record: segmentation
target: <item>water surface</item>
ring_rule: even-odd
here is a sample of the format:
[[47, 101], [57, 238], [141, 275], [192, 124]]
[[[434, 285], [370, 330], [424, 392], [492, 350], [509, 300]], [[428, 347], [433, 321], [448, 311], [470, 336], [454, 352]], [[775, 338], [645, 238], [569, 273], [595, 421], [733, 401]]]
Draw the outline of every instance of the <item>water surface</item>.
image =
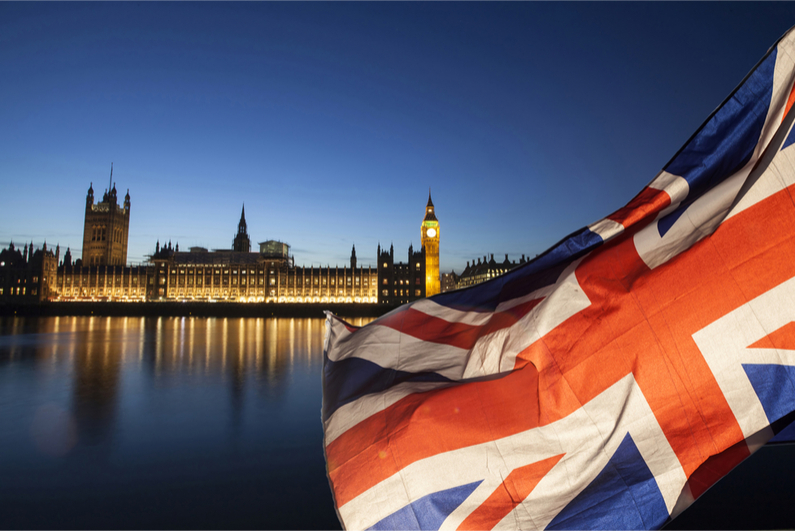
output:
[[324, 324], [322, 319], [279, 319], [58, 317], [36, 319], [0, 318], [0, 528], [339, 528], [325, 473], [322, 446], [320, 378]]
[[[0, 528], [267, 529], [339, 529], [323, 462], [320, 381], [324, 324], [322, 319], [54, 317], [50, 318], [0, 318]], [[671, 524], [670, 528], [766, 528], [795, 526], [795, 446], [762, 448]], [[363, 324], [371, 319], [352, 319], [353, 324]]]

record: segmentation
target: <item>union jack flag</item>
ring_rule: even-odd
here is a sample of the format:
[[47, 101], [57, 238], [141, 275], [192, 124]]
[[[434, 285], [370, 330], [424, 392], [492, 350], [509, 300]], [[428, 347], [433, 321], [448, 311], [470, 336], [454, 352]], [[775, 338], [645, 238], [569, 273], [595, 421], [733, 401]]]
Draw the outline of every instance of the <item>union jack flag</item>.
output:
[[328, 476], [342, 524], [352, 529], [624, 529], [661, 527], [792, 420], [795, 401], [795, 132], [791, 131], [795, 113], [795, 34], [789, 32], [775, 45], [648, 186], [619, 211], [568, 236], [534, 261], [489, 282], [405, 305], [359, 329], [329, 314], [324, 348], [323, 415]]

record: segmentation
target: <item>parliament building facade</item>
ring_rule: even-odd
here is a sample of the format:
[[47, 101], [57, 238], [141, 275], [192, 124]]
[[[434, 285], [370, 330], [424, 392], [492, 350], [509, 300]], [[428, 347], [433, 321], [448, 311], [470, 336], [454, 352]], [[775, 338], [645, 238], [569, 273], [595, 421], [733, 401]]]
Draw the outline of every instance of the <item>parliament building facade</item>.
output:
[[395, 305], [426, 297], [428, 280], [438, 290], [438, 226], [430, 196], [422, 226], [423, 247], [417, 252], [410, 245], [406, 262], [396, 262], [392, 246], [388, 252], [378, 244], [376, 267], [358, 265], [355, 246], [351, 249], [350, 262], [342, 267], [296, 266], [288, 244], [273, 240], [259, 243], [259, 251], [251, 251], [251, 240], [248, 234], [244, 207], [230, 249], [210, 250], [196, 246], [184, 252], [169, 243], [161, 247], [158, 240], [147, 264], [135, 266], [126, 265], [131, 197], [128, 191], [122, 204], [118, 204], [115, 183], [96, 204], [92, 182], [86, 198], [82, 257], [74, 262], [68, 248], [59, 266], [60, 248], [54, 253], [46, 248], [34, 251], [32, 244], [22, 253], [11, 245], [0, 253], [0, 301], [215, 301], [294, 303], [377, 303]]

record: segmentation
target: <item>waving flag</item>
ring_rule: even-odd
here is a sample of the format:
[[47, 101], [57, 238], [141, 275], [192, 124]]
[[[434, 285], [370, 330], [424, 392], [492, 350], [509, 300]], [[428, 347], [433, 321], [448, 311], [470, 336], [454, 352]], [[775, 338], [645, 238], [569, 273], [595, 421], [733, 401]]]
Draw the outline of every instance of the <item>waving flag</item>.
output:
[[795, 35], [789, 33], [779, 41], [661, 172], [628, 206], [569, 236], [534, 261], [490, 282], [405, 305], [360, 329], [328, 314], [325, 349], [323, 415], [328, 474], [341, 523], [351, 529], [610, 529], [659, 528], [792, 420], [795, 401], [795, 135], [792, 131], [795, 71]]

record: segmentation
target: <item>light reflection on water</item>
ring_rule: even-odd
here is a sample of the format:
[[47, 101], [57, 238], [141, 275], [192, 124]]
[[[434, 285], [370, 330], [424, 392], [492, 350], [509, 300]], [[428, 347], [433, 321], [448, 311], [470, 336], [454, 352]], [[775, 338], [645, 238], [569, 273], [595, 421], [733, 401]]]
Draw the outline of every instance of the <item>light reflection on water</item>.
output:
[[[272, 319], [89, 317], [57, 317], [49, 318], [0, 318], [0, 528], [339, 529], [325, 473], [322, 444], [320, 380], [324, 326], [322, 319]], [[668, 528], [790, 528], [795, 521], [792, 480], [795, 469], [795, 446], [763, 448], [704, 495]], [[361, 325], [372, 319], [351, 319], [352, 324]]]
[[[320, 376], [325, 325], [323, 319], [228, 318], [54, 317], [50, 318], [0, 318], [0, 520], [1, 527], [220, 528], [338, 528], [325, 474], [322, 447]], [[47, 511], [41, 511], [41, 498], [47, 499]], [[358, 326], [372, 320], [351, 319]]]

